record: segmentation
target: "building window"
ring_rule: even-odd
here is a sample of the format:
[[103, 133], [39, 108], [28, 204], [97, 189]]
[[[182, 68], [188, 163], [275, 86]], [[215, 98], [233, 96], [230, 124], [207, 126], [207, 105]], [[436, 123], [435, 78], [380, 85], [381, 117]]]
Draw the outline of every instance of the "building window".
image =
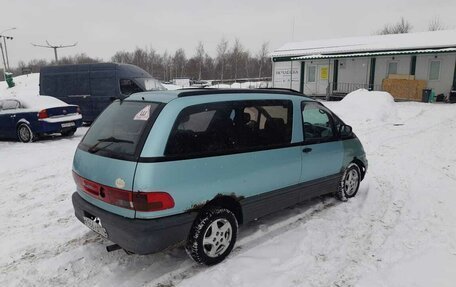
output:
[[316, 81], [316, 66], [309, 66], [308, 69], [307, 78], [307, 82], [311, 82], [312, 83]]
[[388, 69], [387, 73], [388, 75], [393, 74], [397, 74], [397, 62], [389, 62], [388, 65]]
[[429, 80], [435, 80], [433, 81], [439, 80], [440, 72], [440, 61], [432, 61], [430, 62], [429, 75]]

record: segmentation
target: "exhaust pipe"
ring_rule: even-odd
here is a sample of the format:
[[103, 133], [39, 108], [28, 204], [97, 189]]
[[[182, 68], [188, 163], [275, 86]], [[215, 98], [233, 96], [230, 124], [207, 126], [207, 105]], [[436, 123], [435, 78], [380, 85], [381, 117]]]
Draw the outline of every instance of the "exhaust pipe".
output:
[[110, 252], [121, 249], [121, 247], [119, 245], [115, 244], [111, 245], [110, 245], [106, 247], [107, 252]]

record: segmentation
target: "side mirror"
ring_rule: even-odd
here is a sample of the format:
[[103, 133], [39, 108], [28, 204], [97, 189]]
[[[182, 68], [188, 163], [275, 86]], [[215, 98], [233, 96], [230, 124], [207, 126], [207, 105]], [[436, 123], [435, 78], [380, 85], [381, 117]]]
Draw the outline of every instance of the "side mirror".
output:
[[344, 124], [339, 126], [339, 133], [340, 137], [344, 138], [351, 137], [353, 134], [352, 127]]

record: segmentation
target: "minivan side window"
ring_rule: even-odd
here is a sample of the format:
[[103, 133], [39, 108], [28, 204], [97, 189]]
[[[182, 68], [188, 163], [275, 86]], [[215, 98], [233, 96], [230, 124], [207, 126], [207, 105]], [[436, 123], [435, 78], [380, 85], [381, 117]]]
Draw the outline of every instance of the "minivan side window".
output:
[[170, 135], [165, 151], [165, 155], [186, 155], [239, 152], [274, 147], [290, 144], [292, 129], [292, 102], [283, 100], [258, 101], [237, 101], [199, 105], [186, 108], [178, 116]]
[[334, 139], [335, 135], [333, 124], [333, 120], [328, 110], [326, 110], [323, 106], [316, 104], [308, 103], [303, 105], [302, 111], [303, 123], [304, 141], [310, 143], [315, 143], [328, 141]]

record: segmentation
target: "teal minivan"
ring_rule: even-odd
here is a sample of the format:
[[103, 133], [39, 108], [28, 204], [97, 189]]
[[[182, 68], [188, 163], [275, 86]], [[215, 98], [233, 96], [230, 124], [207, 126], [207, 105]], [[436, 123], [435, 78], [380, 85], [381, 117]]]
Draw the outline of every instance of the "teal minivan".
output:
[[210, 265], [220, 262], [231, 252], [235, 243], [239, 225], [322, 194], [333, 194], [342, 201], [355, 196], [367, 170], [368, 163], [362, 145], [349, 126], [319, 102], [292, 91], [275, 89], [240, 90], [226, 89], [190, 89], [186, 90], [145, 92], [134, 94], [123, 100], [116, 100], [96, 119], [77, 148], [73, 164], [73, 175], [78, 189], [72, 197], [76, 217], [87, 226], [114, 243], [107, 250], [123, 249], [128, 252], [148, 255], [184, 241], [189, 256], [199, 263]]

